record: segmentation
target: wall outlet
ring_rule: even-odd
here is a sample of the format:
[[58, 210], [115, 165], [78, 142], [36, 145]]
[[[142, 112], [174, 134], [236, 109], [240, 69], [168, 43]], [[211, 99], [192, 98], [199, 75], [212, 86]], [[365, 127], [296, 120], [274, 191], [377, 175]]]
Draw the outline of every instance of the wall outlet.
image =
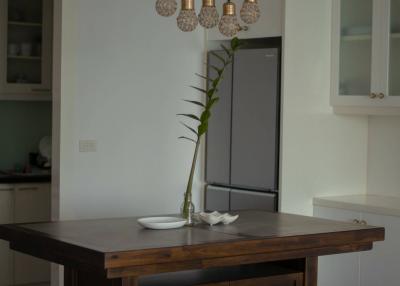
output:
[[82, 153], [91, 152], [96, 152], [97, 150], [97, 141], [95, 140], [80, 140], [79, 143], [79, 152], [84, 152]]

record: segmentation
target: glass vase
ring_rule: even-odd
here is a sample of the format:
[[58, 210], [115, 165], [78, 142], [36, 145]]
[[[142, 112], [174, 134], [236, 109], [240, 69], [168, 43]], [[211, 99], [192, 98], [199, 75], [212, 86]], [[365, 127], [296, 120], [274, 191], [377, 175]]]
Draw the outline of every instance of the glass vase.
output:
[[184, 196], [184, 200], [181, 206], [181, 215], [185, 220], [186, 218], [186, 224], [187, 226], [191, 226], [194, 225], [194, 219], [195, 207], [192, 201], [192, 197], [189, 193], [186, 197], [186, 193]]

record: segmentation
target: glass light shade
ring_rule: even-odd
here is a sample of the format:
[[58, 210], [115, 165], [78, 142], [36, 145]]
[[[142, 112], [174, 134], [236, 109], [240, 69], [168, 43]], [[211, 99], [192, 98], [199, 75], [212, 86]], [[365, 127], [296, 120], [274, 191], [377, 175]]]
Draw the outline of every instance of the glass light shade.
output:
[[172, 16], [176, 12], [177, 8], [177, 4], [176, 0], [157, 0], [156, 3], [156, 10], [159, 15], [166, 17]]
[[218, 23], [219, 19], [219, 15], [217, 10], [215, 6], [214, 7], [208, 6], [203, 6], [200, 13], [198, 17], [200, 25], [208, 29], [215, 27]]
[[224, 15], [221, 19], [220, 23], [219, 24], [219, 31], [224, 35], [228, 37], [232, 37], [236, 35], [239, 30], [239, 24], [236, 15]]
[[181, 10], [177, 19], [177, 24], [180, 30], [184, 31], [185, 32], [190, 32], [195, 30], [198, 25], [198, 19], [194, 10]]
[[245, 0], [241, 9], [240, 14], [241, 19], [247, 24], [253, 24], [257, 22], [260, 17], [261, 12], [258, 4], [257, 0]]

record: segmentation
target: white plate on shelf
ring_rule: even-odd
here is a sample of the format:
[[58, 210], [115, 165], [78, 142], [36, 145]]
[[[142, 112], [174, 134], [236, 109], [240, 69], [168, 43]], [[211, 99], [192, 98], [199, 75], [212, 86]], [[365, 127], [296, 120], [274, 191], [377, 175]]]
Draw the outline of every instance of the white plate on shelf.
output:
[[186, 223], [186, 220], [182, 218], [176, 217], [148, 217], [146, 218], [142, 218], [138, 219], [138, 223], [144, 227], [150, 229], [160, 230], [167, 229], [172, 229], [179, 228], [183, 227]]

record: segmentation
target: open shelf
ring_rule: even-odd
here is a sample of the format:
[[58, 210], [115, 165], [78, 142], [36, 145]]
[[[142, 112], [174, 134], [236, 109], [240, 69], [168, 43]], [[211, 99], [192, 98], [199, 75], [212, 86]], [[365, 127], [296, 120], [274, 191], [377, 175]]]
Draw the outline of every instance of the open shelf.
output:
[[36, 61], [41, 61], [41, 57], [31, 56], [9, 56], [6, 58], [13, 60], [19, 60]]
[[11, 25], [15, 26], [30, 27], [42, 27], [42, 24], [41, 23], [27, 22], [13, 21], [9, 21], [8, 24]]

